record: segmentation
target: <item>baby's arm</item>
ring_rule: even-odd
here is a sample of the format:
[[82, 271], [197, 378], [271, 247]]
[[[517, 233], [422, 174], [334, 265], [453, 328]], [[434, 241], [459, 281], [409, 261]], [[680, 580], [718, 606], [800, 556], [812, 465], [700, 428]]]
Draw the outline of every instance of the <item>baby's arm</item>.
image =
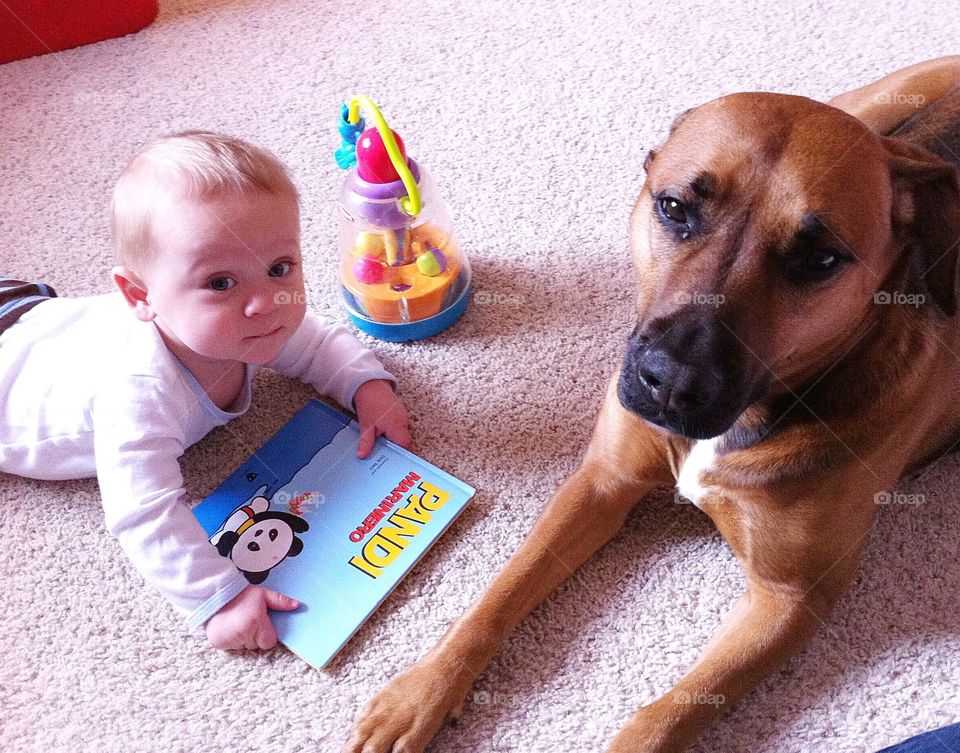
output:
[[167, 409], [171, 402], [155, 380], [144, 378], [136, 387], [120, 384], [98, 396], [94, 406], [94, 443], [106, 525], [138, 571], [172, 603], [194, 628], [206, 625], [210, 642], [218, 648], [268, 647], [277, 641], [266, 614], [265, 608], [294, 609], [295, 601], [251, 585], [231, 561], [221, 556], [184, 502], [185, 493], [179, 463], [185, 444], [184, 431], [176, 411]]
[[308, 312], [303, 323], [268, 367], [311, 384], [320, 394], [332, 397], [345, 407], [354, 407], [362, 430], [357, 455], [362, 458], [369, 454], [377, 435], [383, 434], [403, 447], [410, 447], [409, 418], [402, 402], [395, 393], [396, 380], [382, 365], [373, 353], [362, 344], [345, 327], [328, 323]]

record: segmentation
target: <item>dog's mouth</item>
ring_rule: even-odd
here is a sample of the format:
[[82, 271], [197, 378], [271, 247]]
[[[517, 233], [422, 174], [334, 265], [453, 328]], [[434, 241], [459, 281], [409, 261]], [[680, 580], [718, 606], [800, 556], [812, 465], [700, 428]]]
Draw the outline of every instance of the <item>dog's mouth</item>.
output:
[[721, 435], [730, 429], [749, 404], [732, 410], [721, 406], [713, 406], [700, 412], [681, 412], [660, 406], [638, 394], [631, 384], [628, 376], [621, 374], [618, 386], [618, 398], [625, 408], [646, 421], [679, 436], [694, 439], [707, 439]]
[[[707, 439], [721, 435], [731, 428], [746, 409], [769, 391], [771, 379], [746, 373], [739, 359], [732, 356], [730, 349], [725, 349], [727, 357], [713, 362], [721, 362], [716, 370], [704, 369], [703, 384], [692, 383], [691, 396], [682, 407], [677, 407], [678, 400], [664, 398], [662, 385], [651, 384], [650, 356], [645, 338], [635, 332], [628, 343], [617, 387], [618, 398], [623, 407], [651, 424], [680, 436], [693, 439]], [[704, 363], [711, 362], [705, 358]]]

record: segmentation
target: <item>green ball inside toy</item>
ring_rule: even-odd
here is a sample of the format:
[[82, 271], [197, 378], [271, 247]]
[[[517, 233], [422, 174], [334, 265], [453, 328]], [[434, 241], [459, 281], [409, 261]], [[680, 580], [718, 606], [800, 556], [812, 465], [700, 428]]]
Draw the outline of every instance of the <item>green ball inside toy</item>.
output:
[[439, 275], [443, 271], [440, 263], [433, 251], [428, 251], [419, 255], [416, 259], [416, 264], [419, 271], [425, 276], [432, 277]]

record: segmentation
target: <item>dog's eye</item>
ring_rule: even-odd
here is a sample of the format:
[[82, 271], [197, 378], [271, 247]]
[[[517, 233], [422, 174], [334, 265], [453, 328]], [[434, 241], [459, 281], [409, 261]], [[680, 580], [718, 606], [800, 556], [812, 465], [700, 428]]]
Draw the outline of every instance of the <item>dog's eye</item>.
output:
[[687, 224], [687, 213], [683, 204], [673, 197], [664, 196], [659, 198], [658, 202], [661, 213], [671, 221], [677, 224]]
[[784, 275], [790, 282], [798, 284], [818, 282], [828, 279], [836, 274], [844, 265], [850, 261], [848, 257], [833, 249], [816, 249], [806, 253], [795, 255], [786, 259], [784, 266]]
[[685, 224], [687, 220], [687, 213], [680, 202], [669, 196], [664, 196], [660, 201], [660, 210], [668, 217], [679, 225]]
[[818, 269], [829, 269], [835, 266], [840, 262], [840, 258], [835, 252], [827, 250], [819, 250], [814, 253], [811, 263]]

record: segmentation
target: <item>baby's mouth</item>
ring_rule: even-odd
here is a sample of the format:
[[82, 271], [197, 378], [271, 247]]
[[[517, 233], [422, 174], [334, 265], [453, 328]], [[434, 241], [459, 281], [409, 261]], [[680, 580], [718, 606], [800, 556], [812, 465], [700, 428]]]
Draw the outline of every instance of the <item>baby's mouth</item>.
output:
[[282, 326], [278, 326], [273, 329], [263, 333], [246, 337], [245, 339], [260, 339], [269, 337], [279, 333], [282, 329]]

